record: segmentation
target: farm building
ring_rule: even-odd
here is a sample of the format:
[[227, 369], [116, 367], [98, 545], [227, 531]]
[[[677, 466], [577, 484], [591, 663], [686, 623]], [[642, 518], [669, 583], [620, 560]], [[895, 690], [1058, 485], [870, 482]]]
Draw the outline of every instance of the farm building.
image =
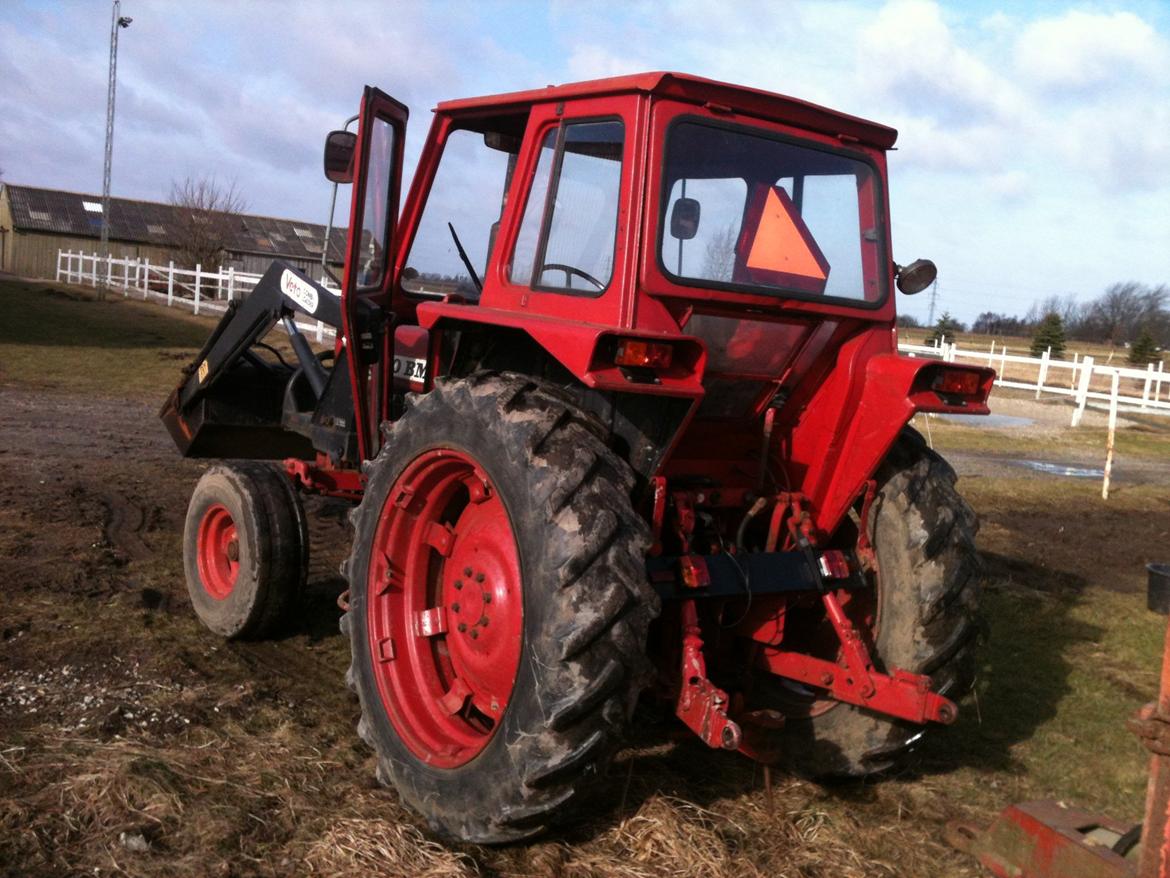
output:
[[[55, 274], [58, 250], [97, 252], [100, 246], [102, 211], [101, 196], [9, 184], [0, 184], [0, 271], [26, 276], [51, 278]], [[227, 256], [221, 267], [262, 274], [273, 258], [280, 258], [318, 277], [325, 231], [324, 225], [248, 214], [214, 215]], [[110, 254], [116, 258], [145, 258], [156, 264], [181, 263], [182, 238], [192, 223], [192, 211], [172, 204], [110, 198]], [[346, 229], [333, 228], [329, 253], [329, 268], [339, 274], [346, 241]]]

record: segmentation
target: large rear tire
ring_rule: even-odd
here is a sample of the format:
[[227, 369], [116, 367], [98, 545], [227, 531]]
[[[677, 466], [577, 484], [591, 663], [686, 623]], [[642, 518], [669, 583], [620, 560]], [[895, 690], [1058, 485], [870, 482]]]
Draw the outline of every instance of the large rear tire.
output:
[[441, 381], [386, 430], [383, 450], [369, 468], [364, 500], [354, 513], [354, 549], [343, 569], [350, 584], [350, 607], [341, 624], [351, 639], [352, 663], [346, 679], [361, 700], [360, 736], [377, 752], [377, 775], [443, 836], [481, 843], [501, 843], [529, 837], [570, 814], [612, 755], [650, 671], [644, 640], [659, 603], [643, 572], [649, 531], [630, 503], [633, 473], [602, 441], [598, 425], [551, 386], [516, 374], [479, 373], [462, 380]]
[[285, 624], [304, 589], [308, 565], [307, 520], [298, 494], [283, 470], [272, 464], [244, 461], [211, 466], [199, 480], [190, 500], [184, 531], [184, 565], [189, 596], [198, 618], [211, 630], [227, 639], [258, 639], [273, 635]]
[[[944, 459], [927, 447], [918, 432], [905, 430], [877, 473], [878, 493], [871, 514], [873, 542], [878, 560], [875, 665], [886, 671], [894, 667], [930, 676], [935, 691], [956, 702], [970, 691], [975, 681], [977, 644], [981, 630], [979, 564], [973, 541], [978, 525], [976, 515], [955, 489], [956, 475]], [[788, 716], [783, 734], [783, 760], [790, 771], [817, 779], [860, 777], [888, 771], [900, 765], [929, 728], [842, 703], [804, 716]], [[785, 684], [769, 681], [773, 691]]]

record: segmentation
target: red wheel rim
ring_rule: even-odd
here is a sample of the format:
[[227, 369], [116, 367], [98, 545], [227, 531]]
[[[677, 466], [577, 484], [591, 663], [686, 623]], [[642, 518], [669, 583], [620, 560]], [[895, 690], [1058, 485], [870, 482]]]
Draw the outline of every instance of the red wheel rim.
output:
[[492, 482], [469, 454], [447, 448], [422, 453], [407, 466], [389, 491], [373, 541], [367, 581], [367, 630], [373, 674], [385, 710], [402, 741], [416, 757], [436, 767], [454, 768], [475, 758], [491, 739], [511, 698], [520, 658], [523, 625], [522, 582], [518, 550], [508, 513]]
[[224, 600], [232, 593], [238, 576], [239, 566], [239, 543], [236, 525], [225, 505], [215, 504], [206, 511], [200, 523], [197, 538], [197, 563], [200, 579], [206, 592], [216, 600]]

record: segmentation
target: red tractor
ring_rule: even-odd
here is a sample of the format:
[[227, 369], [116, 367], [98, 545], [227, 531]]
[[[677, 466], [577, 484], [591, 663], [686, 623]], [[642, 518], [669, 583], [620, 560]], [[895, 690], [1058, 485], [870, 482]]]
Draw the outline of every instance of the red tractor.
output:
[[[185, 572], [196, 613], [223, 637], [262, 637], [293, 612], [308, 560], [301, 492], [315, 492], [355, 502], [342, 627], [353, 649], [347, 680], [361, 701], [360, 735], [377, 752], [378, 776], [445, 836], [486, 843], [520, 840], [571, 816], [621, 740], [640, 697], [664, 703], [706, 743], [815, 777], [864, 776], [894, 767], [933, 723], [950, 724], [973, 680], [979, 627], [974, 514], [954, 489], [955, 473], [906, 424], [916, 412], [986, 414], [992, 370], [897, 355], [893, 286], [915, 293], [933, 281], [933, 264], [894, 265], [890, 247], [885, 154], [897, 137], [892, 129], [779, 95], [676, 74], [650, 73], [439, 104], [402, 212], [398, 207], [407, 108], [372, 87], [364, 92], [357, 132], [328, 135], [325, 175], [352, 188], [346, 264], [340, 297], [292, 267], [276, 262], [249, 298], [226, 315], [161, 412], [182, 454], [240, 460], [211, 467], [193, 492], [185, 533]], [[338, 328], [334, 350], [316, 354], [294, 324], [298, 312]], [[297, 358], [288, 363], [261, 339], [283, 320]]]

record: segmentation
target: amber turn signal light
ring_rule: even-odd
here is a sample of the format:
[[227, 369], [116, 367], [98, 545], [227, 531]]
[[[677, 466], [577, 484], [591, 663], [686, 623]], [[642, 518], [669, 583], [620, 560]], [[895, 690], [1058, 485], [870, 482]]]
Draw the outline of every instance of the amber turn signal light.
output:
[[951, 369], [944, 369], [937, 374], [932, 383], [932, 389], [941, 394], [949, 396], [975, 396], [979, 393], [981, 381], [981, 374], [974, 371]]
[[632, 367], [665, 368], [670, 366], [672, 359], [672, 347], [668, 344], [651, 342], [639, 339], [620, 339], [617, 344], [614, 361], [616, 365]]

